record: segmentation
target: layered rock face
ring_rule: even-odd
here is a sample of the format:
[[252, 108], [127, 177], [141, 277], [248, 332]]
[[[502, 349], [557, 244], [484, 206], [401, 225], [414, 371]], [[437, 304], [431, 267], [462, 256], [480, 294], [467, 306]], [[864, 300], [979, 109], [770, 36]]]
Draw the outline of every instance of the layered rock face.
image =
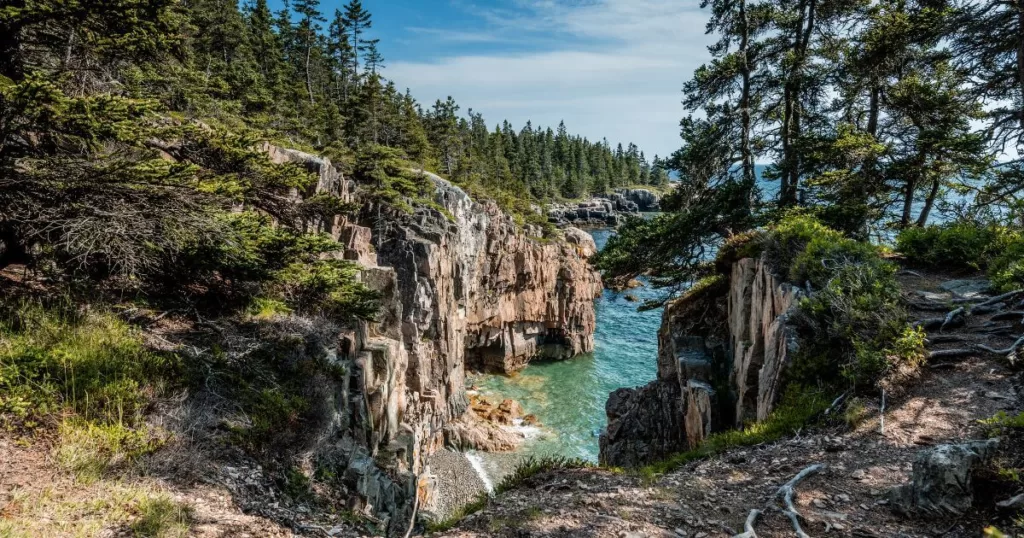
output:
[[[532, 239], [493, 203], [475, 203], [465, 192], [436, 176], [427, 174], [436, 186], [435, 207], [418, 207], [412, 215], [366, 203], [356, 222], [339, 216], [330, 222], [309, 222], [309, 229], [329, 233], [346, 246], [341, 256], [364, 265], [360, 280], [381, 293], [383, 308], [377, 321], [360, 323], [340, 335], [334, 355], [348, 377], [338, 389], [333, 430], [322, 435], [334, 440], [313, 456], [344, 468], [343, 478], [354, 500], [354, 507], [378, 515], [393, 532], [404, 532], [417, 496], [421, 507], [428, 508], [432, 502], [431, 479], [424, 458], [447, 443], [464, 448], [504, 448], [510, 440], [483, 429], [469, 412], [465, 384], [467, 367], [506, 373], [523, 368], [533, 357], [566, 358], [593, 350], [594, 301], [602, 291], [601, 278], [586, 261], [596, 250], [589, 236], [578, 230], [566, 231], [566, 241]], [[358, 185], [343, 178], [327, 159], [267, 146], [273, 161], [298, 163], [319, 176], [316, 191], [360, 203]]]
[[[609, 424], [600, 441], [600, 458], [604, 464], [619, 466], [635, 466], [651, 462], [697, 445], [712, 432], [734, 427], [748, 420], [762, 420], [773, 410], [779, 399], [783, 372], [794, 352], [795, 338], [787, 324], [788, 314], [800, 297], [801, 291], [773, 275], [764, 260], [743, 259], [733, 265], [727, 289], [720, 297], [685, 297], [666, 305], [659, 334], [658, 379], [645, 387], [619, 390], [612, 394], [606, 406]], [[722, 319], [720, 324], [707, 324], [707, 316]]]

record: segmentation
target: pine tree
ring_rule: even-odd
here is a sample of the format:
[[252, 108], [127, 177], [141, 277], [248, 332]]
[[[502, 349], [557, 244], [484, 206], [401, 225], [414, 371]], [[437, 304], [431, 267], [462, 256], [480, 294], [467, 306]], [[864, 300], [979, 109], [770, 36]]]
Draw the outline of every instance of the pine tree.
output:
[[370, 13], [362, 7], [361, 0], [352, 0], [344, 6], [344, 22], [349, 34], [351, 48], [353, 52], [353, 71], [358, 72], [360, 64], [360, 53], [368, 52], [368, 43], [363, 37], [366, 32], [372, 27], [372, 17]]
[[315, 103], [314, 97], [312, 63], [314, 51], [317, 45], [319, 33], [322, 29], [320, 23], [327, 22], [319, 10], [320, 0], [295, 0], [295, 11], [301, 18], [296, 30], [297, 43], [302, 47], [304, 57], [303, 68], [310, 105]]

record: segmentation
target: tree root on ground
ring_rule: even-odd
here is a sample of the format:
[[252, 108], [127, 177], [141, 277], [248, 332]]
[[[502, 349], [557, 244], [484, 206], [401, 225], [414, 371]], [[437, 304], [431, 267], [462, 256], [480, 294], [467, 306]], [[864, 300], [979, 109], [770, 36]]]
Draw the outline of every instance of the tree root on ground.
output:
[[[776, 506], [768, 508], [779, 511], [790, 519], [796, 534], [799, 538], [811, 538], [803, 530], [799, 521], [802, 516], [797, 511], [793, 503], [793, 498], [795, 494], [795, 488], [806, 479], [820, 472], [827, 467], [823, 464], [815, 464], [804, 469], [788, 482], [780, 487], [774, 497], [774, 501], [780, 501], [785, 505], [781, 507]], [[735, 536], [734, 538], [758, 538], [754, 528], [757, 520], [762, 514], [760, 510], [752, 509], [744, 526], [744, 532]]]
[[929, 352], [928, 356], [928, 360], [943, 358], [952, 358], [972, 355], [978, 353], [977, 349], [971, 348], [959, 348], [957, 349], [938, 350]]
[[985, 345], [978, 345], [977, 348], [984, 351], [997, 355], [1008, 356], [1014, 354], [1021, 345], [1024, 344], [1024, 336], [1020, 336], [1009, 348], [1003, 349], [995, 349]]

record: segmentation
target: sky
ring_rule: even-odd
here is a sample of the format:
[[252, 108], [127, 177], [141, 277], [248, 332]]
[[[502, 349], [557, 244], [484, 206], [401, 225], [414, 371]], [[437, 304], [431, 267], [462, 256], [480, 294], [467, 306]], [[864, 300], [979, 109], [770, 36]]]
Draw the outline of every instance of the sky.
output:
[[[451, 95], [463, 109], [482, 113], [492, 127], [506, 118], [519, 128], [529, 119], [536, 125], [555, 127], [564, 119], [569, 131], [596, 140], [607, 138], [612, 144], [634, 142], [649, 156], [666, 156], [680, 147], [678, 122], [683, 115], [681, 87], [699, 65], [711, 59], [706, 47], [712, 39], [703, 32], [708, 14], [699, 9], [699, 0], [363, 0], [364, 7], [373, 14], [373, 37], [377, 37], [387, 65], [384, 74], [401, 88], [408, 88], [425, 107]], [[330, 18], [347, 0], [321, 0], [321, 9]], [[275, 11], [282, 0], [270, 0]]]

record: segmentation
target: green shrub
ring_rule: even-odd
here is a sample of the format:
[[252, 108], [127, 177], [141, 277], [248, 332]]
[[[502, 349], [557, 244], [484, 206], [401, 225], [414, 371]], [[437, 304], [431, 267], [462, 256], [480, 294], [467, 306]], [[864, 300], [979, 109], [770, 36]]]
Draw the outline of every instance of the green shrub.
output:
[[788, 276], [793, 263], [804, 250], [811, 241], [816, 239], [822, 242], [837, 242], [844, 239], [841, 233], [831, 229], [826, 226], [813, 216], [802, 212], [791, 212], [773, 225], [769, 227], [764, 240], [764, 252], [765, 258], [778, 274]]
[[[1021, 243], [1022, 239], [1019, 233], [1002, 226], [988, 225], [967, 221], [957, 221], [951, 223], [933, 226], [909, 228], [900, 232], [896, 241], [897, 250], [905, 256], [908, 262], [915, 265], [942, 269], [965, 270], [985, 270], [995, 258], [1002, 256], [1010, 245]], [[1017, 249], [1018, 254], [1024, 249]]]
[[[789, 276], [790, 281], [802, 285], [809, 282], [814, 290], [825, 288], [842, 268], [856, 265], [891, 266], [882, 261], [876, 248], [870, 244], [826, 233], [812, 237], [804, 248], [792, 261]], [[873, 267], [872, 272], [885, 273], [881, 267]]]

